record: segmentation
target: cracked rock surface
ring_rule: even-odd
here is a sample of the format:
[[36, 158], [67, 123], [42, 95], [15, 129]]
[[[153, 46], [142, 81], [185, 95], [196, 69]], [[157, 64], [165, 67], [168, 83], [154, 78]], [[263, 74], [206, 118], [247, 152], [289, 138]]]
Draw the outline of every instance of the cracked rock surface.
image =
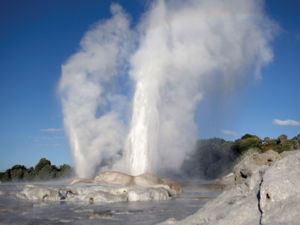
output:
[[103, 203], [124, 202], [169, 200], [181, 194], [181, 187], [175, 182], [169, 179], [160, 179], [152, 174], [142, 174], [138, 176], [131, 176], [124, 173], [113, 171], [108, 171], [99, 174], [93, 179], [83, 179], [77, 178], [72, 181], [70, 185], [58, 187], [51, 187], [40, 185], [26, 185], [23, 190], [16, 194], [18, 198], [36, 201], [50, 202], [69, 201], [77, 201], [85, 203]]
[[283, 156], [273, 151], [269, 151], [262, 154], [250, 151], [235, 167], [231, 186], [215, 199], [208, 203], [196, 213], [178, 222], [172, 218], [160, 224], [161, 225], [171, 224], [182, 225], [261, 225], [293, 225], [300, 224], [300, 151], [292, 152]]
[[61, 201], [76, 201], [88, 203], [102, 203], [123, 202], [142, 201], [163, 200], [167, 200], [172, 198], [172, 193], [167, 188], [163, 187], [147, 187], [133, 186], [129, 187], [125, 186], [113, 186], [102, 184], [84, 184], [80, 183], [75, 185], [64, 187], [51, 187], [53, 188], [37, 185], [26, 185], [24, 189], [16, 195], [17, 197], [34, 201], [54, 202]]

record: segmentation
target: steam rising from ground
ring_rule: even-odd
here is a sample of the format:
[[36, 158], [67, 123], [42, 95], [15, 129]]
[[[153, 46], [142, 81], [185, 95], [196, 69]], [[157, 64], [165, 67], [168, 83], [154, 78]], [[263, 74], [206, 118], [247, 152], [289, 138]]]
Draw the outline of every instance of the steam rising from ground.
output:
[[[197, 128], [193, 118], [199, 101], [216, 87], [230, 90], [234, 89], [235, 85], [253, 74], [259, 79], [261, 67], [272, 60], [272, 51], [269, 45], [275, 26], [263, 12], [263, 0], [230, 0], [226, 1], [214, 0], [158, 0], [153, 3], [151, 8], [144, 15], [136, 28], [131, 28], [128, 18], [119, 5], [111, 5], [112, 18], [101, 22], [85, 34], [81, 42], [81, 49], [69, 59], [63, 67], [59, 89], [62, 99], [65, 128], [67, 132], [78, 175], [84, 178], [93, 175], [103, 159], [112, 158], [120, 151], [124, 151], [122, 159], [114, 165], [115, 169], [123, 170], [135, 175], [145, 172], [155, 172], [178, 169], [182, 163], [186, 154], [193, 149], [197, 135]], [[124, 82], [132, 82], [134, 89], [132, 100], [128, 90], [121, 89]], [[127, 119], [126, 111], [132, 111]]]
[[86, 33], [80, 43], [81, 49], [69, 59], [67, 63], [62, 67], [62, 75], [59, 87], [62, 100], [64, 120], [64, 125], [70, 141], [70, 145], [76, 166], [76, 172], [81, 177], [88, 177], [92, 175], [103, 158], [112, 156], [118, 152], [122, 147], [126, 133], [126, 129], [122, 120], [121, 109], [125, 101], [125, 97], [118, 92], [118, 82], [124, 74], [123, 70], [126, 63], [124, 59], [128, 58], [130, 37], [129, 24], [127, 17], [123, 12], [120, 6], [114, 4], [111, 9], [113, 15], [110, 20], [100, 22], [92, 29]]

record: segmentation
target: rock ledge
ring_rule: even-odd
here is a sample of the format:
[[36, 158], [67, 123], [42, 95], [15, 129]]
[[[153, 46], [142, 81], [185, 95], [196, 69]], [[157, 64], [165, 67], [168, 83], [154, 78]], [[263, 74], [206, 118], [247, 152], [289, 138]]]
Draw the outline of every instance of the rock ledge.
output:
[[233, 174], [224, 179], [229, 185], [227, 189], [215, 199], [208, 203], [196, 213], [181, 221], [177, 221], [172, 218], [160, 224], [162, 225], [172, 224], [183, 225], [249, 225], [294, 225], [299, 224], [300, 216], [300, 151], [295, 151], [288, 154], [280, 155], [274, 151], [270, 151], [260, 154], [251, 151], [235, 166]]

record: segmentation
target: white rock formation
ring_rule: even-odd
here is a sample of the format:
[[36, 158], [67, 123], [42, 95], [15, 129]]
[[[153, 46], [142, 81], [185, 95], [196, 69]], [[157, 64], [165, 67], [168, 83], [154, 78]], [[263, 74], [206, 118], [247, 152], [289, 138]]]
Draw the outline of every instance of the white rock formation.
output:
[[234, 169], [234, 175], [236, 184], [230, 189], [226, 190], [215, 199], [208, 203], [196, 213], [181, 221], [177, 221], [172, 218], [160, 224], [163, 225], [169, 224], [186, 225], [277, 225], [293, 225], [300, 224], [300, 151], [288, 154], [284, 159], [279, 159], [283, 157], [272, 151], [263, 154], [259, 154], [251, 152], [244, 157], [237, 165]]
[[78, 201], [88, 203], [107, 203], [116, 202], [139, 201], [164, 200], [171, 199], [171, 195], [168, 189], [161, 187], [147, 187], [133, 186], [129, 187], [125, 186], [114, 186], [95, 184], [89, 184], [77, 183], [77, 184], [63, 188], [51, 188], [39, 185], [26, 185], [24, 189], [16, 195], [17, 197], [30, 200], [37, 201]]
[[173, 181], [168, 179], [160, 179], [154, 175], [150, 174], [144, 174], [137, 176], [131, 176], [123, 173], [112, 171], [100, 173], [93, 179], [83, 179], [77, 178], [73, 180], [69, 186], [65, 187], [51, 187], [40, 185], [26, 185], [25, 187], [21, 192], [17, 193], [17, 197], [35, 201], [79, 201], [89, 203], [105, 203], [116, 202], [139, 201], [166, 200], [173, 198], [181, 193], [181, 189], [179, 185]]
[[261, 186], [260, 193], [260, 204], [262, 211], [262, 224], [274, 225], [277, 224], [300, 224], [300, 152], [286, 157], [279, 161], [275, 162], [273, 166], [268, 170], [264, 174]]

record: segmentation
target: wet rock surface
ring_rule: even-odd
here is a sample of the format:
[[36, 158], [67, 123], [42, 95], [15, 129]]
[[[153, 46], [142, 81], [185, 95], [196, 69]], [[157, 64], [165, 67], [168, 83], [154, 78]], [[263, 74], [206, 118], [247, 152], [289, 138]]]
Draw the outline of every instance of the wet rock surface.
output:
[[[0, 190], [5, 194], [0, 197], [0, 225], [31, 225], [35, 224], [54, 225], [96, 225], [100, 224], [109, 225], [152, 225], [165, 220], [170, 217], [174, 217], [176, 220], [180, 220], [194, 213], [206, 202], [216, 197], [220, 192], [219, 187], [211, 184], [203, 184], [202, 181], [192, 183], [182, 182], [184, 192], [180, 195], [167, 201], [149, 201], [107, 202], [95, 201], [93, 204], [80, 200], [65, 201], [67, 200], [51, 201], [48, 197], [43, 200], [31, 200], [16, 197], [16, 195], [28, 188], [28, 184], [16, 183], [9, 183], [0, 185]], [[92, 186], [92, 183], [77, 183], [73, 185], [68, 185], [71, 181], [60, 183], [37, 183], [31, 186], [33, 192], [35, 187], [46, 189], [45, 193], [51, 197], [51, 192], [47, 189], [56, 190], [63, 190], [67, 187], [79, 189], [86, 185]], [[113, 186], [115, 191], [121, 192], [121, 186], [106, 185], [109, 189]]]
[[209, 202], [195, 214], [188, 217], [181, 221], [177, 221], [172, 218], [160, 224], [195, 225], [219, 225], [223, 224], [230, 225], [274, 225], [285, 224], [294, 225], [299, 224], [300, 218], [300, 162], [300, 151], [295, 151], [290, 153], [285, 156], [281, 156], [272, 151], [261, 154], [250, 152], [235, 166], [234, 173], [229, 176], [232, 183], [230, 188], [226, 190], [215, 199]]
[[137, 176], [132, 176], [118, 172], [110, 171], [101, 173], [93, 179], [81, 179], [77, 178], [71, 182], [71, 184], [65, 187], [50, 187], [35, 185], [26, 185], [24, 189], [17, 194], [18, 198], [36, 201], [43, 201], [47, 202], [52, 201], [80, 201], [86, 203], [103, 203], [122, 202], [145, 201], [152, 201], [169, 200], [177, 196], [181, 193], [181, 187], [175, 182], [169, 179], [160, 179], [154, 175], [150, 174], [144, 174]]
[[26, 185], [24, 189], [20, 192], [16, 196], [22, 199], [26, 199], [36, 201], [81, 201], [87, 203], [103, 203], [120, 202], [137, 201], [168, 200], [172, 198], [172, 194], [166, 188], [162, 187], [144, 187], [134, 186], [130, 187], [126, 186], [110, 186], [102, 184], [81, 184], [83, 183], [70, 186], [63, 188], [53, 188], [45, 187], [37, 185]]

